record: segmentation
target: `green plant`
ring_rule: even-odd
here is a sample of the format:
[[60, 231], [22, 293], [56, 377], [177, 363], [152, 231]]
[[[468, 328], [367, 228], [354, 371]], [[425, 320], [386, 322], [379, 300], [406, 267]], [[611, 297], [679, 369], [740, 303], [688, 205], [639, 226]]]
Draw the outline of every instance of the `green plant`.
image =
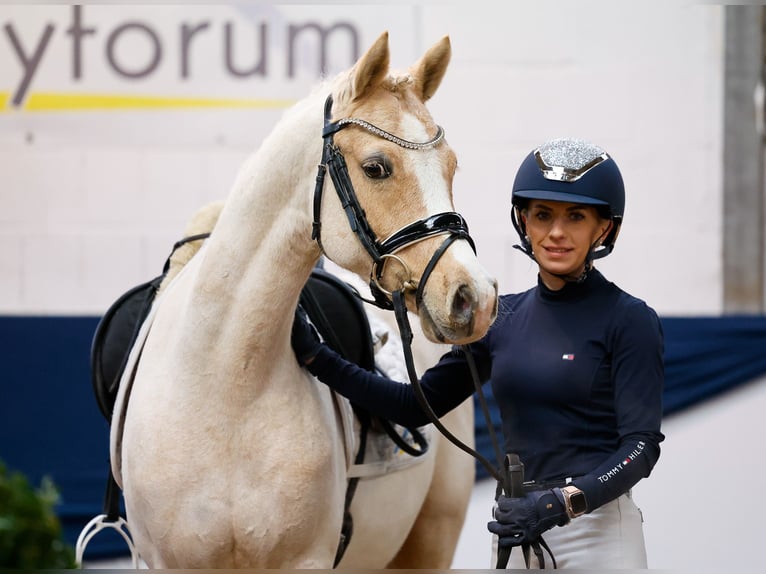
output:
[[52, 481], [48, 478], [43, 479], [39, 488], [35, 490], [24, 475], [18, 472], [10, 473], [0, 460], [0, 568], [22, 569], [61, 568], [76, 568], [73, 548], [64, 541], [60, 523], [54, 511], [54, 506], [58, 499], [58, 493]]

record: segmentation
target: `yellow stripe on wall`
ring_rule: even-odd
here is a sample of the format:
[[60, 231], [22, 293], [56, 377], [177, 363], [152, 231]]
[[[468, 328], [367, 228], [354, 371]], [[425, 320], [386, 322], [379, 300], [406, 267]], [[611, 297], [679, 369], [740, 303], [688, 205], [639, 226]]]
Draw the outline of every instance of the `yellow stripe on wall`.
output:
[[0, 92], [0, 111], [5, 112], [16, 110], [31, 112], [83, 111], [91, 110], [172, 109], [207, 108], [285, 108], [293, 104], [295, 100], [275, 99], [232, 99], [142, 96], [98, 94], [34, 93], [29, 95], [21, 108], [14, 108], [11, 104], [11, 95], [7, 92]]

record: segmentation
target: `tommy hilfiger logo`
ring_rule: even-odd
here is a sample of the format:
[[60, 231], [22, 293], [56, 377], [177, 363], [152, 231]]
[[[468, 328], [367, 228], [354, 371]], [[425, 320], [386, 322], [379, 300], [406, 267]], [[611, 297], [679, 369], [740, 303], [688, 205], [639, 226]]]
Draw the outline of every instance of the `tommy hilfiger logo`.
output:
[[613, 469], [598, 477], [599, 483], [605, 483], [624, 469], [627, 465], [638, 457], [643, 451], [645, 447], [644, 441], [638, 441], [635, 448], [622, 462], [617, 464]]
[[563, 355], [562, 356], [562, 360], [573, 361], [575, 357], [575, 355], [573, 354], [565, 354]]

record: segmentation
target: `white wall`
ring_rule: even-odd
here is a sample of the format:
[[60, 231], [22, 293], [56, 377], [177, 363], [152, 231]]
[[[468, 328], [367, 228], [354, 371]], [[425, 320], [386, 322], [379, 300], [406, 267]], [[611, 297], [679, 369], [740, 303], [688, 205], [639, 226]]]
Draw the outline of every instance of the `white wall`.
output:
[[[126, 288], [155, 275], [191, 213], [204, 202], [224, 197], [241, 162], [278, 120], [283, 108], [268, 101], [302, 98], [316, 80], [316, 44], [297, 49], [298, 72], [293, 79], [286, 76], [286, 27], [311, 20], [326, 24], [350, 22], [360, 31], [362, 51], [384, 30], [390, 30], [394, 66], [406, 67], [443, 34], [451, 35], [454, 61], [431, 107], [460, 158], [455, 190], [457, 207], [468, 219], [481, 256], [506, 291], [524, 289], [534, 281], [534, 266], [511, 246], [517, 241], [509, 221], [509, 193], [514, 171], [528, 150], [547, 139], [565, 135], [583, 137], [602, 145], [617, 159], [627, 183], [627, 216], [614, 254], [599, 264], [609, 277], [665, 314], [707, 314], [721, 311], [721, 157], [722, 7], [691, 5], [686, 2], [477, 2], [394, 3], [386, 8], [355, 4], [301, 6], [251, 2], [239, 5], [84, 5], [80, 26], [94, 32], [80, 37], [80, 78], [75, 77], [72, 6], [0, 5], [0, 313], [100, 313]], [[70, 94], [163, 97], [236, 100], [241, 107], [160, 107], [144, 102], [127, 109], [95, 109], [91, 99], [82, 110], [30, 111], [42, 95]], [[251, 63], [258, 24], [269, 28], [268, 76], [236, 80], [224, 72], [222, 38], [227, 21], [238, 31], [237, 64]], [[27, 90], [28, 108], [16, 110], [6, 104], [19, 89], [25, 70], [9, 39], [8, 26], [14, 30], [28, 59], [40, 43], [46, 25], [54, 28]], [[129, 80], [114, 69], [135, 72], [148, 69], [153, 53], [149, 34], [135, 29], [118, 34], [121, 24], [142, 22], [162, 44], [161, 60], [145, 78]], [[180, 28], [185, 22], [209, 24], [190, 49], [188, 78], [181, 79]], [[348, 43], [340, 35], [331, 44], [330, 70], [347, 67]]]
[[[626, 219], [615, 252], [599, 265], [613, 281], [646, 300], [662, 314], [704, 314], [721, 310], [720, 261], [720, 145], [723, 7], [693, 6], [686, 3], [585, 2], [510, 2], [489, 10], [463, 10], [448, 28], [455, 43], [455, 62], [436, 108], [444, 119], [463, 168], [458, 182], [457, 200], [478, 234], [481, 249], [506, 290], [520, 290], [531, 284], [535, 269], [511, 245], [517, 241], [508, 222], [509, 193], [515, 169], [528, 151], [543, 140], [564, 135], [579, 136], [603, 145], [619, 162], [627, 185]], [[454, 93], [462, 96], [459, 104], [447, 98]]]
[[[389, 3], [386, 7], [354, 4], [300, 6], [253, 2], [242, 5], [84, 5], [85, 24], [98, 30], [82, 40], [82, 78], [73, 79], [70, 5], [0, 5], [0, 314], [100, 314], [124, 290], [157, 274], [190, 215], [205, 201], [224, 198], [239, 166], [279, 118], [283, 108], [263, 100], [301, 98], [317, 79], [311, 72], [316, 54], [304, 46], [296, 79], [285, 78], [285, 26], [311, 19], [327, 24], [349, 20], [362, 32], [362, 50], [385, 29], [390, 31], [394, 65], [407, 66], [443, 34], [451, 35], [454, 61], [431, 107], [460, 160], [455, 189], [457, 208], [467, 217], [481, 256], [506, 291], [525, 289], [534, 281], [534, 267], [512, 247], [517, 240], [509, 221], [509, 192], [516, 167], [531, 148], [549, 138], [566, 135], [587, 138], [605, 147], [619, 162], [628, 188], [626, 220], [614, 254], [599, 264], [607, 276], [666, 315], [704, 315], [721, 313], [721, 156], [723, 7], [670, 0], [663, 2], [474, 2]], [[644, 509], [651, 567], [684, 569], [739, 566], [757, 550], [763, 504], [755, 493], [763, 467], [758, 458], [759, 415], [766, 401], [763, 382], [729, 399], [668, 420], [663, 455], [653, 476], [638, 487], [635, 495]], [[55, 30], [28, 92], [35, 95], [72, 93], [207, 99], [207, 106], [158, 108], [146, 102], [129, 108], [35, 111], [8, 107], [24, 73], [4, 26], [13, 25], [29, 55], [49, 23]], [[149, 23], [163, 40], [164, 59], [150, 78], [129, 81], [110, 70], [105, 57], [107, 37], [122, 23], [138, 20]], [[222, 72], [221, 30], [228, 20], [243, 31], [265, 21], [270, 27], [273, 60], [269, 80], [236, 81]], [[458, 568], [489, 568], [488, 545], [471, 537], [483, 537], [491, 490], [480, 484], [455, 564]], [[179, 81], [178, 29], [182, 22], [209, 21], [212, 26], [193, 55], [193, 77]], [[135, 70], [147, 61], [147, 43], [125, 35], [117, 56], [122, 64]], [[241, 107], [209, 108], [211, 98], [235, 99]], [[711, 463], [711, 456], [722, 456], [725, 464]], [[246, 60], [247, 44], [236, 52]], [[331, 66], [346, 67], [340, 57]]]

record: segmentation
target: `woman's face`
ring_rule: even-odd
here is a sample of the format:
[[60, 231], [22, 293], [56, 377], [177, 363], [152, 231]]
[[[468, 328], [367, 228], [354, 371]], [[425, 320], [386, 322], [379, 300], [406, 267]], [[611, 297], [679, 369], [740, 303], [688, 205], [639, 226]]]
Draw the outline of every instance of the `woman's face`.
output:
[[583, 271], [587, 254], [593, 245], [604, 238], [611, 225], [611, 221], [600, 217], [595, 207], [589, 205], [532, 199], [522, 214], [535, 258], [539, 266], [541, 278], [546, 286], [552, 289], [560, 289], [566, 282], [561, 276], [578, 277]]

